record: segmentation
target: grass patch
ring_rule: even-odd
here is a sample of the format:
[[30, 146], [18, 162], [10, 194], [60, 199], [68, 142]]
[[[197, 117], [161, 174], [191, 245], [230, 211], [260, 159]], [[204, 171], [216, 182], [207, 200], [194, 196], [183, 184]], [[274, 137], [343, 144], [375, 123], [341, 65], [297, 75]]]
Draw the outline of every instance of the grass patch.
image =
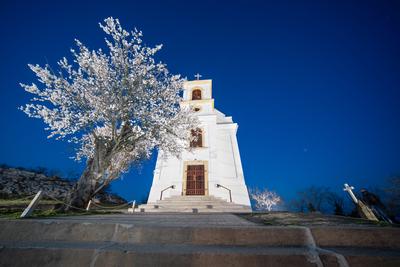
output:
[[272, 226], [277, 224], [271, 221], [263, 221], [264, 226], [265, 225], [267, 225]]
[[[54, 217], [75, 216], [90, 215], [109, 214], [119, 214], [122, 212], [112, 211], [100, 211], [96, 210], [88, 211], [71, 211], [63, 212], [52, 209], [50, 210], [35, 210], [29, 218], [49, 218]], [[22, 219], [24, 218], [19, 218], [23, 211], [19, 211], [17, 212], [13, 212], [0, 214], [0, 218], [9, 219]]]
[[71, 211], [63, 212], [55, 210], [45, 210], [43, 211], [34, 211], [32, 215], [32, 218], [50, 217], [69, 216], [74, 216], [89, 215], [108, 214], [118, 214], [122, 212], [110, 211], [101, 211], [97, 210], [81, 211]]
[[[60, 202], [55, 200], [41, 199], [38, 206], [32, 214], [30, 218], [42, 218], [60, 216], [74, 216], [83, 215], [106, 214], [117, 214], [122, 212], [110, 209], [97, 209], [93, 206], [93, 210], [88, 211], [72, 210], [65, 212], [58, 210], [61, 206]], [[19, 219], [23, 211], [31, 202], [31, 198], [27, 199], [0, 199], [0, 218], [15, 219]], [[107, 207], [109, 205], [103, 205]], [[109, 206], [112, 207], [112, 205]]]
[[368, 226], [377, 227], [399, 227], [399, 225], [387, 223], [382, 221], [378, 222], [370, 221], [365, 219], [348, 217], [331, 215], [327, 215], [310, 213], [280, 212], [270, 212], [262, 213], [258, 212], [256, 213], [238, 215], [243, 218], [255, 223], [262, 225], [269, 226], [352, 226], [350, 225], [368, 227]]
[[[0, 206], [15, 206], [24, 205], [28, 206], [31, 201], [31, 199], [0, 199]], [[54, 200], [50, 200], [42, 199], [40, 201], [41, 204], [57, 204], [58, 202]]]
[[15, 212], [1, 213], [0, 214], [0, 218], [9, 219], [15, 219], [19, 218], [22, 212], [17, 212], [13, 211]]

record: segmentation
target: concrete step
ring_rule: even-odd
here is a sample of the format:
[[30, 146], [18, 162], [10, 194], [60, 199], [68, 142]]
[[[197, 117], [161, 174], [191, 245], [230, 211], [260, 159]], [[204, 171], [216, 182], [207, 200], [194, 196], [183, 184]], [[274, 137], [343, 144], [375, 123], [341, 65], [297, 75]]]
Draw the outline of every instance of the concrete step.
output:
[[159, 206], [157, 209], [153, 206], [141, 206], [140, 204], [139, 208], [135, 209], [135, 212], [170, 212], [177, 213], [181, 212], [194, 213], [203, 213], [203, 212], [207, 213], [211, 212], [230, 213], [247, 213], [251, 212], [251, 208], [239, 207], [217, 207], [209, 208], [202, 206], [183, 206], [179, 207], [167, 206]]
[[[309, 266], [400, 266], [400, 229], [394, 228], [362, 227], [271, 227], [259, 226], [247, 227], [241, 226], [219, 227], [206, 225], [202, 227], [160, 227], [137, 225], [133, 223], [108, 223], [106, 216], [104, 222], [85, 221], [77, 222], [73, 219], [35, 220], [0, 220], [0, 266], [161, 266]], [[195, 215], [200, 218], [205, 215]]]
[[170, 205], [183, 206], [188, 205], [192, 206], [197, 205], [205, 206], [210, 205], [229, 206], [238, 206], [237, 204], [225, 202], [206, 201], [189, 201], [185, 202], [181, 201], [180, 202], [166, 201], [162, 201], [160, 202], [152, 203], [148, 203], [146, 204], [155, 205]]
[[221, 198], [209, 197], [193, 197], [182, 196], [178, 197], [174, 197], [164, 198], [161, 200], [156, 200], [159, 201], [167, 201], [180, 202], [199, 201], [203, 201], [222, 202], [227, 202], [227, 200]]
[[247, 206], [241, 205], [235, 203], [229, 202], [218, 197], [210, 196], [172, 196], [161, 200], [157, 200], [156, 203], [150, 203], [141, 205], [134, 211], [143, 212], [207, 212], [239, 212], [244, 213], [251, 212], [251, 208]]
[[230, 210], [239, 209], [243, 209], [250, 210], [250, 207], [246, 206], [228, 205], [209, 204], [205, 205], [200, 203], [201, 204], [188, 204], [184, 205], [174, 204], [162, 203], [160, 204], [149, 204], [141, 205], [138, 207], [147, 208], [174, 208], [179, 209], [192, 208], [196, 208], [215, 209], [225, 209]]
[[143, 204], [143, 206], [155, 206], [174, 207], [186, 207], [184, 206], [191, 207], [197, 207], [195, 206], [202, 207], [207, 207], [211, 208], [216, 207], [225, 207], [232, 208], [237, 207], [246, 208], [250, 208], [247, 206], [234, 204], [232, 203], [225, 203], [205, 202], [207, 203], [201, 202], [195, 202], [191, 203], [189, 202], [185, 203], [161, 202], [152, 204], [154, 203]]
[[208, 211], [206, 210], [213, 210], [228, 211], [226, 212], [239, 210], [240, 211], [246, 211], [251, 212], [250, 208], [246, 207], [238, 207], [232, 206], [234, 207], [218, 206], [209, 206], [209, 207], [201, 205], [189, 206], [182, 206], [154, 205], [148, 205], [144, 206], [139, 206], [140, 208], [149, 209], [156, 209], [160, 210], [173, 209], [178, 211], [180, 210], [195, 209]]
[[303, 228], [291, 228], [273, 227], [269, 228], [261, 227], [246, 228], [228, 227], [197, 227], [149, 227], [115, 223], [92, 223], [56, 221], [48, 222], [43, 222], [39, 220], [16, 220], [10, 222], [0, 221], [0, 241], [30, 241], [41, 242], [54, 241], [77, 242], [83, 241], [88, 242], [104, 242], [109, 241], [127, 243], [185, 244], [204, 245], [210, 244], [217, 245], [252, 245], [277, 246], [281, 245], [300, 246], [306, 245], [307, 239]]
[[[204, 201], [193, 201], [195, 200], [187, 201], [179, 201], [167, 200], [164, 200], [160, 201], [156, 201], [155, 204], [174, 204], [178, 205], [191, 204], [196, 204], [211, 205], [215, 204], [216, 205], [223, 205], [232, 206], [239, 205], [243, 206], [245, 205], [237, 204], [232, 202], [220, 201], [215, 201], [210, 200]], [[154, 203], [150, 203], [148, 204], [152, 204]]]
[[218, 209], [204, 209], [198, 208], [178, 209], [172, 209], [168, 208], [158, 209], [149, 208], [147, 209], [135, 209], [135, 212], [140, 213], [163, 213], [161, 212], [168, 213], [233, 213], [235, 214], [248, 213], [251, 211], [247, 210], [240, 210], [224, 209], [226, 210]]
[[352, 247], [400, 249], [400, 228], [364, 227], [313, 227], [309, 228], [303, 227], [258, 226], [248, 227], [235, 226], [225, 227], [222, 221], [221, 227], [210, 227], [206, 224], [202, 227], [184, 227], [178, 226], [174, 227], [136, 226], [127, 222], [121, 223], [83, 222], [66, 221], [62, 219], [56, 220], [0, 220], [0, 241], [11, 241], [15, 242], [24, 241], [60, 241], [77, 242], [81, 241], [90, 242], [105, 242], [109, 241], [127, 243], [150, 243], [191, 244], [206, 245], [204, 244], [225, 245], [281, 246], [307, 246], [311, 235], [317, 245], [323, 247]]
[[211, 195], [176, 195], [172, 196], [162, 198], [164, 199], [201, 199], [205, 200], [209, 199], [214, 200], [223, 200], [222, 198]]
[[191, 199], [187, 200], [177, 199], [178, 200], [170, 199], [166, 199], [164, 200], [158, 200], [155, 202], [150, 202], [153, 203], [227, 203], [236, 204], [233, 202], [228, 202], [224, 200], [214, 200], [208, 199], [204, 200], [200, 199]]
[[0, 242], [2, 249], [0, 253], [0, 267], [24, 267], [29, 266], [33, 267], [78, 266], [86, 266], [103, 267], [116, 266], [120, 267], [127, 266], [215, 266], [243, 266], [247, 267], [258, 266], [285, 267], [291, 266], [302, 267], [315, 267], [319, 266], [336, 267], [350, 266], [375, 267], [380, 266], [391, 267], [400, 266], [400, 252], [391, 250], [371, 249], [360, 249], [322, 250], [303, 247], [293, 247], [289, 248], [277, 247], [266, 248], [262, 247], [214, 246], [182, 245], [129, 244], [109, 243], [70, 243], [64, 242], [60, 243], [54, 242], [41, 243], [35, 242], [27, 242], [16, 244]]
[[198, 202], [202, 202], [219, 203], [227, 203], [236, 204], [233, 202], [227, 202], [226, 200], [218, 199], [171, 199], [167, 198], [169, 199], [157, 200], [156, 203], [160, 202], [171, 203], [183, 203]]
[[[285, 248], [273, 248], [266, 250], [262, 248], [242, 248], [244, 247], [177, 245], [143, 245], [107, 243], [90, 243], [82, 245], [81, 243], [45, 243], [29, 242], [31, 243], [11, 244], [0, 244], [4, 246], [0, 254], [0, 265], [4, 267], [8, 266], [12, 267], [25, 266], [91, 266], [95, 267], [124, 266], [209, 266], [217, 267], [222, 266], [244, 266], [248, 267], [257, 266], [286, 266], [311, 267], [318, 266], [315, 259], [315, 255], [311, 254], [309, 250], [305, 248], [291, 248], [290, 253]], [[333, 262], [336, 260], [334, 256], [328, 254], [326, 258]]]

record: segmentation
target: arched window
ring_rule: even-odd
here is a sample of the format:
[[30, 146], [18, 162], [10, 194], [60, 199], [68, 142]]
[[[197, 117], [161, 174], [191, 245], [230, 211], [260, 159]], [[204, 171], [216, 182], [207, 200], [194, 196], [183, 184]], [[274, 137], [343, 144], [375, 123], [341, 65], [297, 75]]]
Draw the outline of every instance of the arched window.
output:
[[202, 147], [202, 130], [198, 128], [196, 129], [192, 129], [191, 132], [192, 139], [190, 143], [190, 147]]
[[201, 96], [201, 91], [200, 89], [196, 89], [192, 91], [192, 100], [201, 100], [202, 94]]

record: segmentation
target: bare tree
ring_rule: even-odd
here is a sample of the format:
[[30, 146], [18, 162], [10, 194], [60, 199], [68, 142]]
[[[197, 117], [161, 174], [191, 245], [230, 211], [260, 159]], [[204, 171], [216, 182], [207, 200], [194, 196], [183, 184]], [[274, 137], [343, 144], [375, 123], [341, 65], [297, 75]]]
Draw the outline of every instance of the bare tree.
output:
[[326, 199], [328, 204], [333, 208], [333, 212], [335, 215], [339, 215], [343, 216], [344, 214], [345, 202], [344, 198], [335, 192], [327, 192]]
[[281, 198], [276, 192], [268, 190], [269, 189], [265, 188], [261, 190], [257, 188], [250, 190], [250, 195], [251, 199], [253, 199], [255, 203], [255, 208], [258, 210], [264, 210], [271, 211], [273, 207], [280, 203], [282, 200]]
[[389, 177], [388, 184], [384, 190], [387, 196], [386, 197], [386, 206], [388, 212], [390, 216], [394, 217], [399, 216], [400, 212], [400, 176], [395, 176], [390, 178]]
[[292, 201], [290, 206], [294, 209], [301, 212], [310, 211], [308, 212], [313, 212], [317, 211], [322, 212], [324, 207], [327, 203], [327, 199], [329, 194], [329, 188], [323, 187], [311, 186], [297, 193], [298, 197]]

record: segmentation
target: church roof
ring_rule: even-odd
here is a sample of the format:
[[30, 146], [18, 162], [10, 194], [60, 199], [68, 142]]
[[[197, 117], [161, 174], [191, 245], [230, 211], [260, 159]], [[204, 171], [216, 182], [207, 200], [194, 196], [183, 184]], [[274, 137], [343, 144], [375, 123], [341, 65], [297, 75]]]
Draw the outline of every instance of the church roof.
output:
[[217, 124], [232, 123], [233, 123], [232, 118], [231, 116], [226, 116], [225, 114], [214, 108], [214, 110], [217, 116]]

